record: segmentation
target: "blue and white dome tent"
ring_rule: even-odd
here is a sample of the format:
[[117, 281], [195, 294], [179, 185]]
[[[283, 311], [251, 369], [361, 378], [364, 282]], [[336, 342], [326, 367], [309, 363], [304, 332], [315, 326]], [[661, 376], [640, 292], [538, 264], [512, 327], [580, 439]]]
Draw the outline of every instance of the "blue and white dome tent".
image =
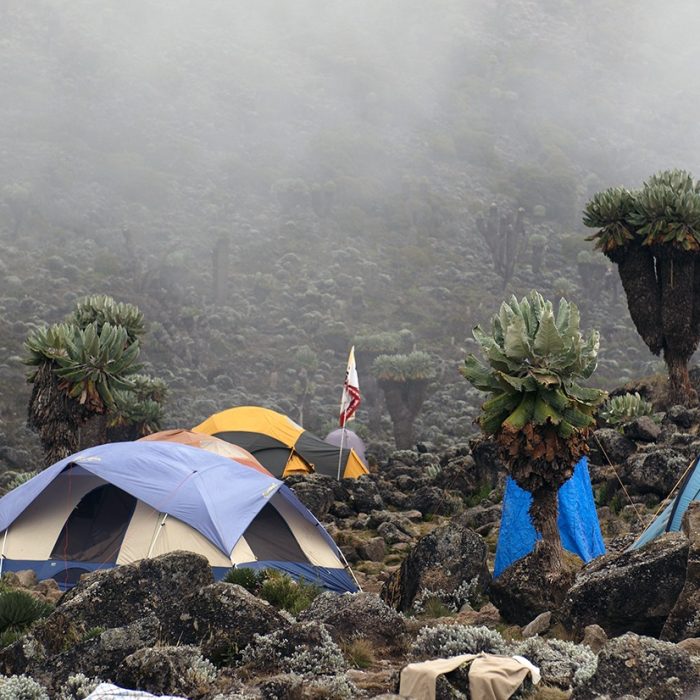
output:
[[359, 590], [340, 550], [316, 518], [280, 480], [225, 457], [197, 448], [170, 442], [123, 442], [92, 447], [54, 464], [0, 499], [0, 571], [34, 570], [40, 579], [55, 578], [63, 588], [74, 584], [82, 573], [120, 565], [178, 550], [197, 552], [208, 558], [216, 578], [221, 578], [231, 567], [274, 568], [338, 593]]

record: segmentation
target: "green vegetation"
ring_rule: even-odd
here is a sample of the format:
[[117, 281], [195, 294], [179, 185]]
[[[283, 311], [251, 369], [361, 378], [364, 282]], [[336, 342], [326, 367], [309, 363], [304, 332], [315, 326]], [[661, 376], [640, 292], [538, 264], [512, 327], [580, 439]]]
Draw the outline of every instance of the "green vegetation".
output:
[[307, 608], [310, 604], [322, 591], [319, 587], [303, 580], [295, 581], [288, 575], [273, 569], [268, 569], [257, 571], [244, 567], [231, 569], [224, 578], [225, 582], [240, 585], [253, 594], [267, 601], [274, 606], [286, 610], [294, 615]]
[[[0, 634], [18, 635], [24, 632], [37, 620], [47, 615], [53, 610], [53, 606], [38, 599], [30, 594], [20, 590], [9, 589], [0, 591]], [[7, 637], [3, 637], [3, 643], [7, 644]]]
[[654, 412], [653, 405], [649, 402], [643, 399], [638, 392], [634, 392], [608, 398], [599, 410], [598, 417], [610, 425], [618, 425], [636, 417], [652, 415]]
[[472, 385], [491, 396], [483, 405], [478, 421], [484, 433], [495, 437], [501, 456], [517, 484], [534, 495], [530, 511], [533, 523], [543, 537], [536, 548], [547, 567], [555, 574], [561, 569], [563, 554], [557, 524], [557, 494], [559, 487], [569, 479], [580, 456], [587, 451], [586, 438], [595, 422], [594, 412], [605, 396], [604, 392], [582, 386], [579, 381], [590, 378], [596, 366], [600, 336], [594, 331], [585, 339], [581, 333], [578, 308], [562, 298], [555, 315], [553, 304], [534, 291], [520, 301], [513, 296], [492, 319], [491, 333], [487, 333], [478, 326], [472, 331], [488, 364], [482, 364], [472, 353], [466, 358], [462, 373]]

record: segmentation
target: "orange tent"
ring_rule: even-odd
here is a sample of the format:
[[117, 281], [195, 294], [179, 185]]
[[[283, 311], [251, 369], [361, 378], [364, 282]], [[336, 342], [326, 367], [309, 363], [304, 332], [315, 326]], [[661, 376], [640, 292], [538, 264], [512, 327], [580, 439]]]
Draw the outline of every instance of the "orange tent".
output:
[[158, 441], [175, 442], [203, 449], [216, 454], [227, 457], [237, 462], [270, 476], [272, 475], [251, 453], [239, 446], [220, 439], [216, 437], [183, 429], [172, 429], [158, 432], [144, 437], [138, 441]]

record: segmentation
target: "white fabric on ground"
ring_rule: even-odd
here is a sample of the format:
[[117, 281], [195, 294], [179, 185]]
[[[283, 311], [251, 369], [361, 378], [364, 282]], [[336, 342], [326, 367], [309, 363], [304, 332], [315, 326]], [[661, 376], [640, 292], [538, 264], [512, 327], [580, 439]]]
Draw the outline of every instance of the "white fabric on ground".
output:
[[143, 691], [124, 689], [109, 683], [101, 683], [87, 696], [86, 700], [106, 700], [126, 698], [139, 698], [146, 699], [159, 698], [162, 700], [188, 700], [180, 696], [157, 696]]

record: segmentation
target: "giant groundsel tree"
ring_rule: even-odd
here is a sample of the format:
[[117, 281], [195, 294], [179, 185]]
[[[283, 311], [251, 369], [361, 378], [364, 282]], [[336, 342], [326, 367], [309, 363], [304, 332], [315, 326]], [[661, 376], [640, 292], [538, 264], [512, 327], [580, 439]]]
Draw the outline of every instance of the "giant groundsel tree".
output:
[[698, 397], [690, 384], [688, 362], [700, 341], [700, 183], [685, 171], [673, 170], [661, 172], [649, 178], [639, 190], [631, 191], [617, 186], [598, 193], [588, 202], [584, 212], [584, 225], [598, 229], [588, 240], [595, 240], [595, 246], [617, 265], [632, 319], [639, 334], [654, 354], [663, 353], [669, 376], [668, 399], [670, 403], [694, 404]]
[[484, 355], [486, 365], [470, 353], [461, 371], [465, 378], [478, 389], [491, 395], [483, 405], [478, 421], [484, 433], [494, 437], [506, 467], [518, 485], [532, 494], [530, 513], [535, 528], [542, 536], [536, 549], [547, 569], [555, 576], [562, 568], [562, 548], [557, 523], [557, 491], [572, 475], [575, 464], [587, 450], [586, 438], [594, 423], [593, 412], [605, 396], [605, 392], [582, 386], [579, 382], [590, 377], [596, 366], [600, 335], [594, 331], [585, 339], [580, 331], [580, 317], [576, 306], [562, 298], [557, 310], [535, 290], [530, 295], [519, 301], [513, 296], [493, 318], [490, 334], [477, 326], [472, 332]]
[[144, 332], [144, 316], [134, 305], [117, 303], [108, 296], [98, 295], [81, 300], [65, 322], [42, 327], [32, 332], [25, 342], [26, 356], [23, 361], [31, 367], [27, 380], [33, 384], [28, 411], [28, 424], [38, 432], [48, 465], [90, 445], [107, 441], [107, 428], [113, 426], [136, 425], [137, 434], [157, 430], [162, 416], [161, 406], [166, 390], [164, 383], [147, 376], [138, 375], [139, 338]]

